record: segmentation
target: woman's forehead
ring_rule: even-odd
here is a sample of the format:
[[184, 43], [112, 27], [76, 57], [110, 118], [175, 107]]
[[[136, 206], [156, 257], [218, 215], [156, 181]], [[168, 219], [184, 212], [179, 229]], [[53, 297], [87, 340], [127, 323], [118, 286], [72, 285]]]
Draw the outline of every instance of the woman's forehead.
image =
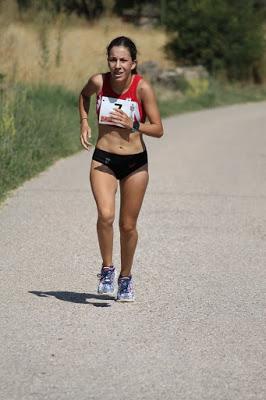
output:
[[110, 51], [109, 54], [109, 56], [118, 57], [118, 58], [127, 57], [131, 57], [129, 50], [126, 47], [122, 46], [113, 46]]

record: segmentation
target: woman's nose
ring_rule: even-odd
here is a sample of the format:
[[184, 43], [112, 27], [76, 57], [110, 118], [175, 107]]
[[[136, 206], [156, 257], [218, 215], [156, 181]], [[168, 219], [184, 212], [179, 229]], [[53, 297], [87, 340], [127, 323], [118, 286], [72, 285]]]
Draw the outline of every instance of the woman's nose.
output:
[[116, 68], [119, 68], [120, 66], [120, 60], [117, 60], [116, 63]]

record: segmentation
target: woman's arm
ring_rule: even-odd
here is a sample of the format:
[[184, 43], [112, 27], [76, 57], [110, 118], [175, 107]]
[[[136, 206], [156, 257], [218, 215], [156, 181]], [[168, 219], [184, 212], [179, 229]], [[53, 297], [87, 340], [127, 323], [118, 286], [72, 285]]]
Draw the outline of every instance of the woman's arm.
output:
[[155, 137], [159, 138], [163, 136], [163, 128], [159, 111], [155, 94], [152, 88], [148, 82], [144, 80], [141, 80], [139, 86], [139, 90], [140, 98], [142, 102], [147, 116], [150, 123], [149, 124], [145, 123], [140, 123], [139, 132], [140, 132], [146, 135]]
[[80, 125], [80, 140], [83, 147], [88, 150], [92, 145], [89, 141], [91, 137], [91, 129], [88, 123], [88, 117], [90, 106], [90, 100], [92, 95], [99, 92], [99, 91], [102, 86], [102, 80], [103, 82], [102, 74], [97, 74], [92, 76], [82, 90], [79, 97], [79, 103]]

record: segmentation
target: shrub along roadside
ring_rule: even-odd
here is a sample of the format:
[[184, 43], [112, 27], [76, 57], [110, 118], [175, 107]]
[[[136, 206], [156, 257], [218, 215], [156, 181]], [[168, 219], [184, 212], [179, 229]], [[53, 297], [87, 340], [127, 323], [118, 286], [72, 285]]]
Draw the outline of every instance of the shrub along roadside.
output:
[[246, 85], [242, 85], [238, 83], [227, 85], [215, 80], [210, 80], [208, 89], [197, 96], [190, 96], [178, 97], [173, 95], [167, 99], [162, 99], [158, 101], [162, 117], [165, 117], [176, 114], [223, 106], [249, 102], [263, 101], [266, 100], [266, 86], [252, 85], [254, 84]]
[[3, 92], [0, 98], [0, 199], [3, 199], [7, 192], [17, 187], [23, 182], [41, 171], [58, 159], [69, 155], [80, 150], [81, 148], [79, 140], [79, 118], [77, 110], [77, 95], [58, 87], [40, 86], [36, 87], [16, 86]]

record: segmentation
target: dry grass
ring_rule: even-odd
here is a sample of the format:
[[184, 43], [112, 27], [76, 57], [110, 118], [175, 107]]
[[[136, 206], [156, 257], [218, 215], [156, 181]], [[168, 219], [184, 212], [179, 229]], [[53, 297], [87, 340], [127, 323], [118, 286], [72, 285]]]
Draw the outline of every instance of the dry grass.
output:
[[[5, 27], [1, 29], [0, 46], [0, 72], [5, 74], [13, 80], [28, 82], [37, 82], [44, 81], [51, 84], [60, 84], [67, 88], [77, 90], [85, 83], [88, 77], [93, 73], [106, 70], [106, 58], [105, 49], [110, 40], [119, 35], [125, 35], [131, 37], [135, 42], [139, 51], [139, 63], [149, 60], [157, 61], [163, 67], [169, 67], [172, 63], [167, 60], [163, 51], [163, 47], [166, 42], [166, 35], [163, 30], [152, 28], [138, 28], [122, 22], [117, 18], [103, 19], [93, 25], [88, 24], [81, 20], [73, 26], [65, 22], [63, 17], [46, 29], [47, 38], [45, 49], [48, 60], [45, 68], [41, 65], [44, 50], [39, 39], [43, 32], [36, 22], [32, 25], [8, 22]], [[56, 56], [58, 52], [58, 44], [61, 52], [61, 63], [56, 66]], [[58, 38], [61, 31], [62, 45], [58, 43]]]

